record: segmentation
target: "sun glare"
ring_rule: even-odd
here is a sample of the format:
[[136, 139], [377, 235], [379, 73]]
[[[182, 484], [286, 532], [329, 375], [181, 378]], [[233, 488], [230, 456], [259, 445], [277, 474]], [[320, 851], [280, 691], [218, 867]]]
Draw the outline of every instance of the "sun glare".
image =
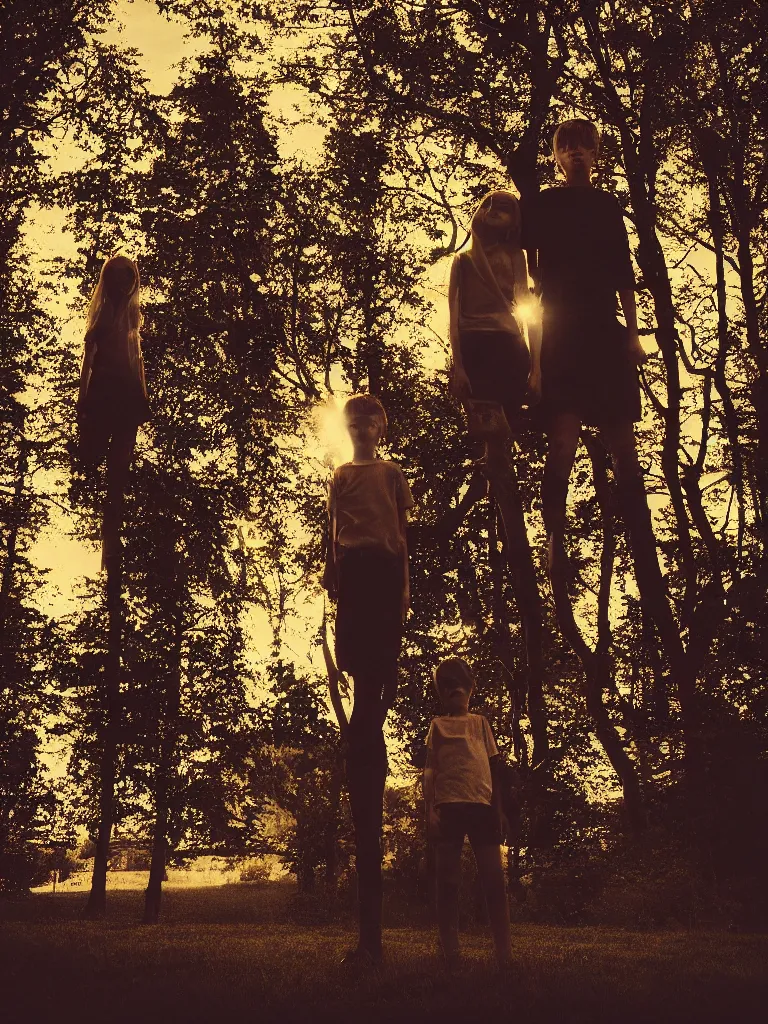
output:
[[517, 314], [520, 320], [528, 326], [541, 320], [541, 304], [539, 298], [535, 295], [531, 293], [528, 297], [517, 302], [515, 308]]
[[329, 396], [325, 401], [316, 406], [313, 413], [314, 428], [318, 441], [323, 463], [330, 468], [334, 468], [352, 459], [353, 452], [351, 440], [347, 431], [342, 408], [333, 396]]

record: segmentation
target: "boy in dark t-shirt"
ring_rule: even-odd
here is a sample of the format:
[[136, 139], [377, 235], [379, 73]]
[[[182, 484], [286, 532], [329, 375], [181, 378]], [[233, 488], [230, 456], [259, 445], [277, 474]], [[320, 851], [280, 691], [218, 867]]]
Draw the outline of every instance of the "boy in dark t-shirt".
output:
[[[543, 514], [548, 541], [550, 573], [565, 566], [564, 536], [568, 483], [583, 423], [597, 427], [612, 456], [628, 524], [644, 515], [650, 522], [632, 424], [640, 418], [640, 395], [636, 367], [648, 358], [639, 340], [634, 292], [635, 281], [621, 207], [614, 196], [591, 186], [591, 174], [599, 149], [599, 134], [595, 125], [581, 118], [561, 123], [554, 137], [554, 155], [567, 180], [565, 186], [545, 190], [522, 204], [522, 243], [535, 270], [542, 303], [541, 407], [549, 439], [542, 489]], [[617, 320], [617, 293], [627, 325]]]
[[545, 413], [550, 420], [562, 412], [577, 415], [584, 424], [600, 427], [620, 421], [631, 422], [640, 419], [640, 400], [635, 364], [645, 358], [637, 340], [636, 318], [631, 327], [624, 328], [617, 319], [617, 293], [632, 297], [627, 304], [633, 306], [635, 280], [621, 208], [613, 196], [588, 185], [549, 189], [527, 206], [526, 244], [539, 253], [538, 275], [543, 315], [542, 388]]

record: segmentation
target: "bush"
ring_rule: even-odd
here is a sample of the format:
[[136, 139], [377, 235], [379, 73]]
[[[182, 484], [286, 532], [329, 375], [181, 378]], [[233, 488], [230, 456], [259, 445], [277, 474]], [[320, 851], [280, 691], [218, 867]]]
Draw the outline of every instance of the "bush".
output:
[[59, 879], [64, 881], [79, 865], [68, 850], [58, 847], [42, 847], [28, 843], [18, 845], [15, 850], [0, 853], [0, 893], [9, 894], [17, 894], [26, 892], [31, 888], [42, 885], [49, 881], [54, 870], [59, 871]]
[[271, 876], [271, 867], [268, 861], [263, 858], [258, 857], [245, 860], [240, 869], [240, 873], [239, 878], [240, 882], [259, 883], [264, 883], [269, 881]]
[[540, 923], [565, 925], [588, 923], [594, 920], [593, 904], [603, 887], [606, 867], [602, 860], [590, 856], [591, 850], [584, 855], [559, 856], [548, 864], [538, 864], [534, 873], [523, 876], [522, 880], [525, 890], [525, 901], [521, 904], [523, 916]]

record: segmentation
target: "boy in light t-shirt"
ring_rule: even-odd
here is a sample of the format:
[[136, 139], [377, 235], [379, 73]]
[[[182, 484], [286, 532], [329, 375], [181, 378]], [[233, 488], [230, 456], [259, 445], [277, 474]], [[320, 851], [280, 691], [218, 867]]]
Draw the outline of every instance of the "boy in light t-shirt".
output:
[[434, 685], [446, 714], [432, 720], [427, 738], [427, 755], [423, 784], [429, 833], [436, 842], [437, 910], [441, 950], [448, 970], [453, 972], [460, 964], [458, 933], [458, 900], [462, 849], [465, 836], [469, 837], [486, 901], [498, 965], [505, 970], [511, 963], [510, 921], [501, 851], [502, 832], [508, 827], [501, 808], [501, 792], [494, 779], [500, 759], [489, 723], [484, 716], [469, 713], [469, 703], [475, 687], [475, 680], [469, 665], [460, 658], [453, 657], [443, 661], [435, 670]]
[[395, 700], [398, 678], [398, 659], [409, 599], [406, 518], [413, 501], [404, 473], [394, 462], [377, 458], [377, 448], [387, 428], [386, 413], [380, 401], [369, 393], [352, 396], [345, 404], [344, 413], [353, 448], [353, 460], [335, 469], [328, 500], [329, 536], [323, 585], [336, 604], [336, 652], [338, 668], [352, 676], [354, 697], [346, 744], [346, 773], [354, 827], [358, 889], [359, 942], [343, 959], [345, 966], [360, 970], [379, 964], [382, 954], [382, 845], [383, 798], [388, 767], [383, 727], [387, 712]]

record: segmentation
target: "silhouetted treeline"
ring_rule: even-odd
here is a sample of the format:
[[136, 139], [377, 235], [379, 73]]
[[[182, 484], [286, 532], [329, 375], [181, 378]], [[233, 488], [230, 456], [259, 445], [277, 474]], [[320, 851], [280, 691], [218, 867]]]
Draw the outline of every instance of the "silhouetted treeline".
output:
[[[316, 621], [306, 622], [306, 649], [289, 654], [286, 629], [318, 588], [326, 469], [309, 438], [311, 411], [332, 392], [366, 388], [380, 395], [390, 416], [389, 452], [406, 470], [418, 506], [411, 527], [413, 605], [393, 723], [412, 771], [434, 708], [428, 680], [438, 657], [457, 645], [475, 662], [493, 729], [519, 767], [524, 806], [509, 869], [519, 898], [535, 908], [559, 885], [563, 918], [598, 908], [625, 876], [667, 893], [684, 877], [697, 895], [688, 914], [748, 922], [766, 916], [766, 696], [764, 658], [768, 481], [767, 208], [768, 96], [764, 4], [590, 3], [234, 3], [157, 2], [195, 37], [197, 48], [168, 96], [153, 96], [135, 55], [100, 40], [111, 3], [9, 4], [2, 10], [0, 300], [0, 428], [4, 454], [0, 484], [0, 757], [0, 874], [11, 884], [29, 884], [45, 850], [71, 841], [78, 824], [96, 836], [103, 785], [115, 785], [115, 827], [155, 850], [147, 917], [157, 916], [163, 867], [194, 847], [247, 856], [265, 850], [264, 811], [275, 803], [295, 816], [296, 829], [285, 855], [306, 885], [317, 875], [333, 883], [344, 824], [333, 724], [324, 717]], [[463, 501], [475, 458], [442, 370], [448, 349], [432, 307], [445, 311], [449, 256], [465, 242], [469, 210], [488, 188], [513, 184], [523, 196], [556, 180], [550, 141], [558, 120], [576, 114], [596, 119], [604, 134], [598, 182], [624, 204], [637, 267], [641, 332], [655, 353], [643, 371], [645, 414], [638, 441], [680, 639], [674, 653], [640, 608], [612, 480], [599, 446], [582, 447], [570, 496], [569, 542], [577, 568], [573, 606], [584, 641], [604, 659], [599, 686], [585, 687], [582, 666], [557, 629], [544, 571], [539, 495], [544, 443], [532, 427], [516, 441], [516, 463], [545, 612], [544, 735], [535, 754], [527, 710], [524, 638], [495, 510], [488, 500]], [[80, 316], [103, 259], [118, 248], [137, 257], [144, 286], [144, 352], [154, 417], [141, 434], [127, 507], [123, 664], [116, 707], [104, 686], [107, 631], [102, 581], [93, 581], [67, 619], [50, 620], [35, 599], [41, 576], [28, 556], [47, 521], [95, 539], [101, 498], [98, 483], [77, 477], [70, 462], [79, 337], [66, 320]], [[51, 205], [62, 211], [76, 247], [51, 261], [26, 227]], [[320, 151], [301, 157], [302, 132], [275, 115], [275, 100], [297, 98]], [[67, 782], [52, 784], [40, 756], [51, 745], [69, 752]], [[256, 651], [247, 642], [254, 614], [268, 620], [274, 642]], [[79, 154], [70, 172], [43, 159], [56, 140]], [[417, 844], [418, 826], [399, 808], [402, 850]], [[615, 546], [609, 602], [600, 586], [606, 543]], [[114, 779], [104, 778], [104, 743], [116, 743]], [[315, 677], [291, 665], [312, 650]]]

